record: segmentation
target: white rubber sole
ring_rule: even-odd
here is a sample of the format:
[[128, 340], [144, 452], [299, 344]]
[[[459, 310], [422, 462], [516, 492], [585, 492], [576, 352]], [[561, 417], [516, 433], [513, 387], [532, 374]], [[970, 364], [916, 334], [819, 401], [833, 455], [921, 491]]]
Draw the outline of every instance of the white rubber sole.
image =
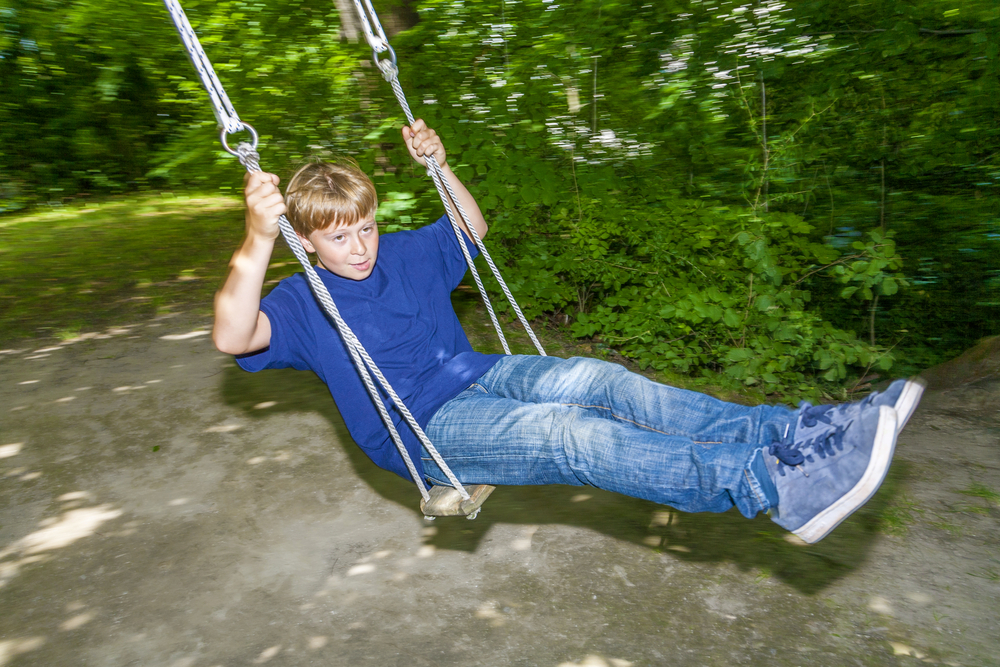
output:
[[897, 434], [901, 432], [918, 405], [924, 391], [927, 385], [927, 381], [920, 377], [916, 377], [907, 381], [894, 407], [897, 414]]
[[868, 466], [862, 477], [852, 489], [793, 533], [808, 543], [815, 543], [823, 538], [846, 518], [871, 498], [884, 479], [893, 456], [897, 433], [897, 412], [892, 408], [883, 404], [880, 408], [879, 421]]

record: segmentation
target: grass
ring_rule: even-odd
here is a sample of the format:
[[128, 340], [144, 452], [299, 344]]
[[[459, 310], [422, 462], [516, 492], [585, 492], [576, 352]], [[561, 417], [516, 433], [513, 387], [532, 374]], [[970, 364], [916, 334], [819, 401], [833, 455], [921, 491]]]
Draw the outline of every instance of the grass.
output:
[[[214, 194], [150, 194], [0, 217], [0, 282], [8, 288], [0, 293], [0, 348], [16, 345], [16, 341], [31, 338], [70, 339], [108, 326], [128, 324], [159, 314], [184, 310], [210, 315], [213, 296], [225, 276], [229, 260], [244, 234], [242, 199]], [[474, 286], [464, 285], [454, 295], [455, 308], [474, 348], [487, 353], [503, 352]], [[747, 404], [762, 403], [766, 398], [751, 388], [729, 386], [724, 376], [690, 377], [666, 373], [644, 372], [647, 376], [675, 386], [702, 391], [722, 399]], [[539, 334], [548, 353], [564, 357], [577, 355], [606, 358], [639, 370], [605, 345], [569, 339], [554, 328], [542, 328]], [[265, 293], [279, 280], [301, 269], [282, 240], [276, 244], [266, 279]], [[536, 351], [518, 322], [505, 328], [514, 354], [532, 354]]]
[[895, 460], [873, 501], [882, 500], [882, 502], [870, 502], [860, 511], [869, 516], [873, 529], [884, 534], [898, 536], [906, 535], [911, 525], [923, 518], [926, 510], [911, 496], [906, 491], [907, 482], [915, 475], [912, 466], [905, 461]]
[[979, 578], [985, 579], [992, 582], [996, 582], [1000, 581], [1000, 572], [996, 568], [988, 567], [981, 567], [978, 572], [968, 572], [969, 575]]
[[917, 521], [918, 515], [922, 515], [923, 511], [911, 497], [904, 493], [893, 499], [880, 514], [879, 521], [879, 529], [886, 534], [900, 536], [905, 534], [911, 525]]
[[965, 503], [961, 503], [948, 507], [944, 514], [920, 506], [914, 499], [901, 489], [901, 483], [910, 473], [905, 461], [896, 461], [879, 493], [885, 492], [892, 498], [877, 513], [877, 525], [880, 532], [890, 535], [901, 536], [907, 533], [910, 526], [921, 520], [925, 525], [956, 537], [963, 536], [967, 527], [960, 520], [963, 515], [987, 515], [991, 513], [990, 504], [1000, 504], [1000, 495], [983, 485], [976, 482], [957, 493], [986, 500], [986, 507]]
[[[7, 343], [25, 338], [54, 337], [65, 340], [85, 331], [127, 322], [178, 309], [210, 310], [214, 293], [225, 274], [229, 259], [243, 235], [242, 205], [239, 199], [210, 195], [173, 196], [168, 194], [143, 196], [0, 217], [0, 281], [6, 287], [0, 295], [0, 341]], [[291, 256], [282, 246], [279, 257]]]
[[958, 491], [960, 494], [983, 499], [989, 503], [1000, 505], [1000, 494], [994, 491], [982, 484], [978, 483], [973, 483], [969, 488]]

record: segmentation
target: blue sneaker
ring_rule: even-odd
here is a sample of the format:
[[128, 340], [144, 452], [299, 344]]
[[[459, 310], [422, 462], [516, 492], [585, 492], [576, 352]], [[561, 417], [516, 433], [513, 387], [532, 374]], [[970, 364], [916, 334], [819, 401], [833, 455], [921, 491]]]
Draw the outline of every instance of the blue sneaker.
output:
[[878, 406], [887, 405], [895, 409], [897, 416], [897, 435], [901, 432], [918, 405], [927, 384], [923, 378], [917, 377], [906, 380], [898, 380], [894, 382], [883, 392], [874, 392], [865, 398], [861, 403]]
[[799, 412], [794, 433], [764, 450], [766, 468], [777, 490], [778, 506], [772, 513], [772, 520], [808, 543], [815, 543], [824, 537], [842, 521], [868, 501], [882, 483], [892, 458], [897, 435], [897, 416], [893, 407], [851, 404], [842, 409], [826, 406], [804, 407]]
[[917, 377], [912, 379], [895, 381], [883, 392], [873, 392], [860, 401], [835, 405], [825, 405], [813, 406], [805, 400], [799, 404], [800, 426], [812, 428], [820, 424], [830, 426], [836, 421], [843, 423], [852, 419], [869, 407], [887, 405], [897, 412], [897, 436], [902, 430], [919, 403], [927, 383], [923, 378]]

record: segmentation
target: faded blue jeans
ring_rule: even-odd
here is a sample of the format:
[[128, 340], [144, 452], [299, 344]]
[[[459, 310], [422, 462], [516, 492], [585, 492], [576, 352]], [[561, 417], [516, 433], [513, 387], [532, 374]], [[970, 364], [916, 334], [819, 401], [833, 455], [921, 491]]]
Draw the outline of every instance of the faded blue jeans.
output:
[[[425, 431], [462, 484], [521, 485], [555, 484], [588, 485], [694, 512], [723, 512], [734, 506], [747, 518], [771, 507], [759, 477], [767, 474], [759, 450], [780, 438], [789, 423], [794, 428], [795, 411], [766, 405], [750, 407], [724, 402], [703, 394], [658, 384], [613, 363], [587, 358], [564, 359], [538, 356], [508, 356], [434, 414]], [[448, 485], [446, 477], [424, 450], [424, 474], [431, 483]]]

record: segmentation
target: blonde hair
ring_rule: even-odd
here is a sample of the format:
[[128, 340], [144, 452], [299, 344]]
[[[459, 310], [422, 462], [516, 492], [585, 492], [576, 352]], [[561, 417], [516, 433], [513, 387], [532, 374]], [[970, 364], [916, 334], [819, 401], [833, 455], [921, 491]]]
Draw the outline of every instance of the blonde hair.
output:
[[305, 165], [294, 174], [287, 187], [285, 198], [288, 219], [296, 232], [305, 237], [317, 230], [324, 229], [331, 225], [340, 226], [351, 225], [366, 217], [374, 217], [378, 202], [374, 183], [360, 168], [356, 162], [349, 158], [341, 158], [334, 162], [317, 161]]

